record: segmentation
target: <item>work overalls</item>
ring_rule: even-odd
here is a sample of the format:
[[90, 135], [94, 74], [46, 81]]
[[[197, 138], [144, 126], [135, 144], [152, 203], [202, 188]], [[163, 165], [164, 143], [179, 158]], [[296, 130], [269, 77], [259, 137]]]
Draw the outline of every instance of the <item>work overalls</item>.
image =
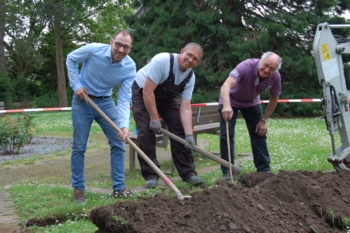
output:
[[[174, 85], [173, 62], [174, 59], [173, 54], [170, 54], [170, 71], [167, 80], [157, 86], [154, 92], [158, 114], [163, 120], [167, 126], [170, 132], [184, 139], [185, 139], [185, 133], [181, 122], [180, 115], [179, 101], [176, 99], [177, 95], [181, 94], [185, 86], [192, 76], [193, 72], [191, 71], [184, 81], [178, 85]], [[143, 89], [138, 86], [135, 81], [132, 87], [132, 105], [134, 118], [138, 132], [137, 145], [150, 159], [156, 166], [160, 167], [156, 155], [156, 140], [155, 133], [149, 128], [150, 118], [143, 99]], [[194, 161], [191, 151], [185, 148], [184, 145], [170, 138], [171, 151], [173, 158], [174, 164], [182, 180], [185, 181], [192, 175], [196, 175]], [[138, 159], [141, 167], [141, 172], [145, 180], [159, 177], [155, 171], [138, 155]]]

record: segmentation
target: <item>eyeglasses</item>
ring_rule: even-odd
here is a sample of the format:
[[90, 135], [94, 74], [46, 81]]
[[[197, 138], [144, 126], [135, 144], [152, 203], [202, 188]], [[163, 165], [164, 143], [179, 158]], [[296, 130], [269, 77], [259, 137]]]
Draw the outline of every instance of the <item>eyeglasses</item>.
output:
[[128, 45], [124, 45], [118, 42], [114, 41], [114, 44], [117, 49], [121, 49], [119, 48], [123, 47], [124, 51], [129, 51], [131, 48], [132, 47]]
[[270, 72], [275, 72], [277, 69], [277, 67], [269, 66], [269, 64], [265, 63], [263, 64], [262, 65], [262, 66], [265, 70], [267, 67]]
[[193, 61], [197, 63], [200, 62], [200, 59], [196, 57], [192, 54], [188, 52], [185, 50], [185, 52], [189, 58], [193, 60]]

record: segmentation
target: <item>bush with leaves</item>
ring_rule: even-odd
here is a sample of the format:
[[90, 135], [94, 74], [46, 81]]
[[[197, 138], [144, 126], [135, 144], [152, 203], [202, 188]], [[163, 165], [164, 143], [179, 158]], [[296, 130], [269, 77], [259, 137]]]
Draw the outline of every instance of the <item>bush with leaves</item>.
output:
[[0, 148], [4, 154], [18, 154], [21, 147], [22, 147], [26, 144], [30, 143], [36, 132], [33, 121], [33, 117], [26, 113], [25, 114], [18, 116], [16, 120], [6, 115], [0, 117]]

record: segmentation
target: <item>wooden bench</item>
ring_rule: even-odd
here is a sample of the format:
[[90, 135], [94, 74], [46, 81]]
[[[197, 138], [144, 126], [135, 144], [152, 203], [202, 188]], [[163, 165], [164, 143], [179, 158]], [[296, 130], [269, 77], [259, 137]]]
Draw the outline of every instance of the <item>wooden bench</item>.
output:
[[[218, 111], [218, 105], [206, 106], [202, 106], [194, 104], [192, 107], [192, 113], [193, 135], [197, 145], [197, 136], [204, 133], [217, 135], [220, 129], [220, 115]], [[129, 144], [129, 167], [130, 171], [135, 170], [135, 163], [136, 151]], [[166, 148], [168, 145], [168, 137], [162, 134], [158, 135], [156, 133], [156, 138], [157, 142], [156, 146], [159, 147]], [[132, 141], [136, 143], [137, 136], [134, 132], [130, 132], [129, 137]], [[171, 172], [163, 172], [173, 174], [175, 170], [174, 162], [172, 161], [172, 165]], [[172, 160], [172, 155], [170, 159]], [[166, 125], [165, 128], [166, 130]]]
[[218, 105], [206, 106], [194, 106], [196, 105], [192, 106], [192, 112], [193, 116], [192, 120], [193, 128], [193, 134], [197, 145], [197, 135], [205, 133], [209, 134], [213, 134], [217, 135], [220, 129], [220, 115], [218, 111]]
[[0, 110], [4, 110], [4, 102], [0, 102]]

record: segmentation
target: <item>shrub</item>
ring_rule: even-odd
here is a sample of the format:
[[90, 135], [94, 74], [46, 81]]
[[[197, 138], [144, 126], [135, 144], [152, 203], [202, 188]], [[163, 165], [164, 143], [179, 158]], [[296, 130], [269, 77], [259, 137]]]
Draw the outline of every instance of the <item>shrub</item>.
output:
[[32, 139], [35, 134], [35, 129], [33, 121], [33, 117], [26, 113], [22, 114], [17, 119], [13, 119], [6, 115], [7, 116], [0, 117], [0, 147], [2, 151], [6, 154], [17, 154], [22, 146], [31, 142]]
[[58, 106], [58, 102], [59, 102], [58, 98], [58, 94], [56, 93], [47, 93], [43, 95], [35, 98], [35, 107], [39, 108], [56, 107]]
[[12, 100], [14, 84], [15, 83], [2, 73], [0, 73], [0, 101], [4, 101], [5, 105], [5, 109], [9, 109], [10, 107], [9, 105]]

